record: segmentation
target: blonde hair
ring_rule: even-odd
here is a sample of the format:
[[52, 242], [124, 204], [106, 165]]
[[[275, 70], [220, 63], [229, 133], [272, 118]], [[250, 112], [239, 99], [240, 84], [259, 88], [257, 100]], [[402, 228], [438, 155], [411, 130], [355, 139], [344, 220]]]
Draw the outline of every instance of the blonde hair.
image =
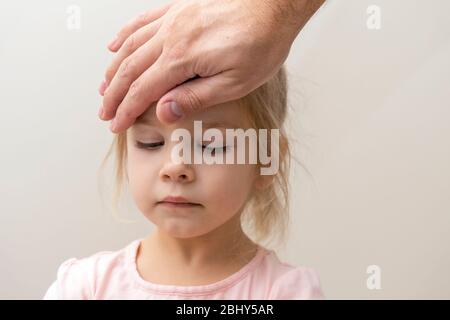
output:
[[[284, 126], [287, 113], [287, 79], [285, 69], [283, 65], [276, 74], [268, 81], [247, 95], [235, 101], [247, 110], [252, 128], [259, 129], [279, 129], [279, 169], [276, 174], [272, 176], [272, 182], [262, 189], [255, 189], [248, 201], [244, 206], [241, 217], [241, 223], [245, 233], [257, 243], [269, 247], [285, 244], [289, 222], [289, 174], [291, 162], [291, 155], [289, 143]], [[126, 170], [127, 152], [127, 140], [126, 131], [116, 135], [99, 169], [102, 170], [107, 161], [114, 152], [115, 156], [115, 181], [113, 197], [113, 210], [116, 214], [125, 179], [128, 179]]]

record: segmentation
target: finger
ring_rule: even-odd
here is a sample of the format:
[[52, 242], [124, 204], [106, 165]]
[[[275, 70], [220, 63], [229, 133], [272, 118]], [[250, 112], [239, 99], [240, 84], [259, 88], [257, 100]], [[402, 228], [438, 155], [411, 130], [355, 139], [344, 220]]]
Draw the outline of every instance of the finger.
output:
[[168, 124], [175, 122], [185, 115], [202, 110], [208, 107], [241, 98], [248, 93], [244, 87], [236, 85], [235, 77], [233, 75], [233, 71], [226, 71], [219, 74], [205, 78], [198, 78], [187, 82], [181, 85], [176, 87], [162, 97], [158, 102], [156, 112], [158, 119], [162, 122]]
[[105, 89], [106, 91], [107, 86], [107, 82], [104, 80], [103, 80], [100, 85], [98, 90], [100, 94], [101, 95], [103, 96], [104, 94]]
[[117, 133], [129, 128], [134, 122], [152, 103], [156, 101], [167, 92], [178, 84], [190, 78], [183, 73], [183, 68], [175, 67], [168, 67], [166, 63], [161, 63], [162, 59], [160, 59], [147, 70], [135, 81], [120, 105], [117, 110], [114, 120], [111, 126], [112, 131]]
[[162, 50], [162, 41], [159, 36], [155, 36], [124, 60], [122, 62], [116, 74], [105, 92], [103, 100], [103, 109], [104, 111], [102, 119], [107, 120], [113, 118], [119, 105], [127, 94], [127, 92], [131, 90], [131, 94], [138, 93], [132, 88], [137, 85], [132, 85], [149, 67], [153, 65], [160, 55]]
[[165, 14], [175, 1], [169, 3], [154, 9], [148, 11], [143, 13], [137, 17], [133, 19], [122, 28], [117, 35], [115, 39], [108, 44], [109, 50], [116, 52], [122, 45], [128, 37], [142, 27], [158, 19]]
[[117, 53], [114, 57], [111, 63], [106, 72], [105, 77], [106, 83], [111, 83], [111, 82], [124, 59], [132, 54], [145, 43], [151, 39], [156, 33], [159, 29], [161, 22], [160, 18], [151, 23], [143, 27], [138, 30], [133, 34], [128, 37]]

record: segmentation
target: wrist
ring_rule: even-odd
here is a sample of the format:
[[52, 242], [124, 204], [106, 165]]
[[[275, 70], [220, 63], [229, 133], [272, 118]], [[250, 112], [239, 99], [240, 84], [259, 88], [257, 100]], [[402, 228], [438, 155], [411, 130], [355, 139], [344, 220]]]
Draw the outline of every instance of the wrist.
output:
[[286, 26], [287, 29], [294, 33], [294, 39], [300, 31], [309, 20], [322, 5], [326, 0], [262, 0], [262, 2], [272, 9], [274, 20], [278, 21]]

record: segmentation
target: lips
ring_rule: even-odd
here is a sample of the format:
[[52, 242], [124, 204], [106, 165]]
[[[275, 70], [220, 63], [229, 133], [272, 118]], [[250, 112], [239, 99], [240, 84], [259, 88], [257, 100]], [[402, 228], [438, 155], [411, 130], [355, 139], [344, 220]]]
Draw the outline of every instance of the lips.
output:
[[183, 197], [179, 196], [168, 196], [163, 199], [163, 200], [158, 202], [158, 204], [165, 204], [175, 206], [185, 207], [194, 206], [200, 206], [200, 204], [192, 202]]

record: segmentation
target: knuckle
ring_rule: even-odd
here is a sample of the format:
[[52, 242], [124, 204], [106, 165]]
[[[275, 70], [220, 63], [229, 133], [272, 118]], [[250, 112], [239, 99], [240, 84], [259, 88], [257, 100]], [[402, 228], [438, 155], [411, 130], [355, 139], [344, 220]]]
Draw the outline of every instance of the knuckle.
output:
[[182, 74], [188, 77], [193, 76], [195, 67], [195, 63], [192, 63], [193, 59], [191, 59], [187, 53], [187, 50], [183, 46], [177, 45], [177, 46], [167, 51], [161, 59], [163, 64], [168, 72], [175, 74]]
[[185, 88], [182, 93], [182, 95], [184, 98], [187, 106], [191, 111], [195, 112], [200, 110], [205, 106], [200, 98], [194, 91], [189, 88]]
[[120, 66], [119, 70], [119, 74], [121, 78], [130, 79], [134, 76], [136, 68], [136, 64], [134, 60], [135, 59], [127, 58], [125, 59], [124, 59]]
[[136, 26], [142, 26], [146, 24], [148, 19], [148, 15], [147, 12], [142, 12], [136, 17], [134, 22]]
[[105, 79], [110, 83], [113, 78], [115, 74], [115, 70], [111, 65], [106, 71], [105, 75]]
[[186, 54], [188, 50], [188, 47], [186, 43], [183, 42], [185, 41], [181, 41], [167, 50], [167, 58], [171, 60], [181, 60]]
[[111, 107], [111, 110], [116, 103], [116, 102], [115, 98], [111, 95], [108, 89], [107, 89], [104, 94], [103, 101], [103, 106], [105, 110], [109, 110]]
[[117, 113], [116, 117], [118, 117], [121, 121], [125, 121], [127, 122], [131, 120], [131, 121], [135, 119], [133, 110], [129, 108], [125, 108], [127, 109], [122, 109], [119, 111]]
[[177, 25], [177, 16], [175, 15], [171, 15], [166, 18], [164, 22], [164, 25], [167, 30], [167, 31], [171, 31], [175, 29]]
[[128, 92], [128, 98], [134, 101], [138, 100], [138, 99], [141, 95], [142, 86], [140, 82], [138, 81], [134, 81], [131, 85]]
[[134, 35], [130, 35], [124, 43], [123, 45], [123, 49], [125, 52], [126, 53], [131, 53], [135, 51], [136, 47], [136, 36]]

